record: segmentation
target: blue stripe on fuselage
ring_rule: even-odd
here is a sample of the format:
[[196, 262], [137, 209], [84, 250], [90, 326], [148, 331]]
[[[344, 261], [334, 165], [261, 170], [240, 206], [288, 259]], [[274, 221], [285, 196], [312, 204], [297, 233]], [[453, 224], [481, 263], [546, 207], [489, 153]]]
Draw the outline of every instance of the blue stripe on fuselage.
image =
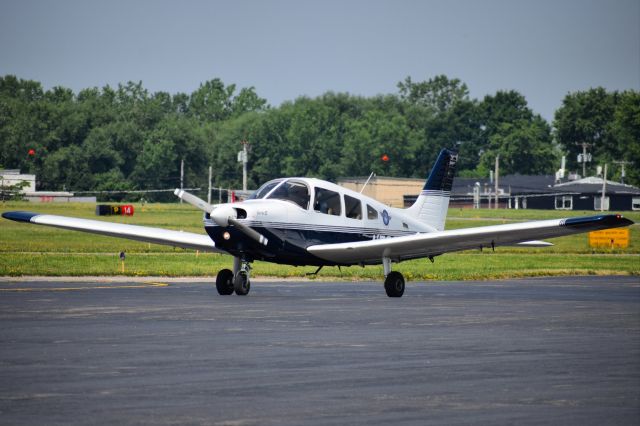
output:
[[[415, 234], [415, 232], [405, 231], [395, 231], [396, 235], [383, 235], [380, 229], [360, 229], [355, 233], [356, 228], [351, 228], [352, 232], [345, 232], [344, 228], [340, 230], [320, 230], [318, 226], [312, 227], [308, 229], [290, 228], [288, 224], [278, 224], [280, 227], [267, 227], [251, 226], [255, 230], [270, 240], [266, 248], [249, 238], [237, 229], [233, 227], [205, 226], [206, 231], [215, 243], [216, 247], [238, 257], [248, 260], [261, 260], [276, 263], [283, 263], [300, 266], [305, 265], [313, 265], [317, 266], [332, 264], [308, 253], [306, 249], [312, 245], [317, 245], [365, 241], [380, 238]], [[228, 239], [224, 238], [224, 233], [228, 232]]]

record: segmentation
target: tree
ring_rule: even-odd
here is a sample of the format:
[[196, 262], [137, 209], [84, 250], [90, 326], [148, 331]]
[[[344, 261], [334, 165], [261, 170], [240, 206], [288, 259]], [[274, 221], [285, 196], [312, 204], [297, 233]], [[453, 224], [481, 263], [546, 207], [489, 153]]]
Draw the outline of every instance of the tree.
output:
[[563, 100], [562, 105], [555, 113], [554, 127], [557, 141], [568, 154], [568, 168], [578, 169], [577, 155], [582, 153], [582, 143], [587, 143], [591, 145], [590, 150], [595, 160], [590, 164], [595, 165], [606, 158], [611, 158], [612, 149], [616, 149], [616, 144], [612, 137], [611, 128], [614, 118], [617, 93], [607, 93], [604, 88], [599, 87], [590, 90], [571, 93], [567, 94]]
[[[501, 154], [504, 170], [524, 173], [551, 172], [555, 154], [548, 125], [528, 107], [526, 99], [516, 91], [500, 91], [479, 101], [469, 98], [467, 86], [459, 80], [440, 75], [422, 82], [415, 82], [408, 78], [398, 84], [399, 93], [368, 98], [329, 92], [315, 98], [302, 97], [271, 109], [252, 87], [237, 89], [235, 85], [226, 85], [219, 79], [206, 81], [190, 94], [149, 93], [140, 82], [127, 82], [116, 87], [88, 88], [76, 93], [59, 86], [45, 92], [38, 82], [21, 80], [13, 76], [0, 77], [0, 163], [38, 174], [41, 189], [165, 189], [179, 185], [180, 161], [185, 159], [185, 185], [206, 187], [208, 165], [213, 166], [217, 186], [239, 187], [242, 166], [235, 160], [241, 141], [248, 140], [252, 146], [249, 161], [249, 186], [254, 187], [272, 178], [295, 175], [304, 175], [333, 180], [341, 176], [367, 175], [373, 170], [379, 174], [423, 178], [442, 147], [457, 148], [460, 154], [458, 168], [463, 175], [485, 174], [495, 155]], [[634, 149], [637, 131], [636, 117], [637, 93], [616, 95], [614, 121], [608, 124], [612, 142], [617, 139], [629, 145], [628, 153]], [[37, 155], [28, 155], [29, 149], [34, 149]], [[383, 155], [389, 156], [387, 162], [380, 160]]]
[[231, 115], [236, 117], [246, 113], [264, 110], [267, 106], [267, 101], [256, 94], [254, 87], [241, 89], [237, 96], [232, 99], [230, 107]]
[[470, 176], [486, 176], [494, 167], [495, 157], [500, 154], [501, 173], [537, 174], [542, 173], [553, 173], [557, 159], [557, 153], [551, 135], [551, 128], [541, 116], [536, 114], [529, 108], [525, 97], [517, 91], [499, 91], [494, 95], [486, 95], [481, 102], [477, 104], [475, 123], [478, 127], [474, 139], [472, 133], [470, 141], [462, 144], [468, 146], [467, 152], [469, 156], [477, 156], [479, 163], [474, 173], [466, 173]]
[[50, 190], [73, 190], [77, 191], [94, 189], [94, 174], [91, 170], [84, 150], [81, 146], [75, 145], [61, 148], [50, 154], [44, 159], [42, 169], [42, 174], [40, 182], [42, 188]]
[[165, 133], [161, 132], [153, 132], [143, 141], [143, 147], [131, 177], [134, 183], [135, 181], [138, 188], [145, 189], [159, 189], [174, 186], [178, 186], [179, 180], [179, 159], [175, 149], [175, 145], [173, 141], [166, 137]]
[[[417, 146], [415, 135], [409, 127], [406, 119], [396, 111], [369, 110], [360, 120], [354, 120], [349, 123], [348, 129], [345, 139], [345, 146], [342, 157], [343, 161], [342, 168], [352, 176], [365, 176], [372, 172], [379, 175], [394, 176], [411, 176], [413, 171], [407, 166], [415, 163], [415, 150]], [[384, 155], [388, 160], [382, 161]], [[424, 168], [420, 170], [421, 174]]]
[[[614, 115], [614, 120], [611, 127], [612, 137], [617, 148], [616, 152], [616, 156], [619, 161], [628, 161], [632, 164], [628, 164], [625, 168], [627, 175], [624, 182], [636, 186], [640, 186], [640, 92], [628, 90], [621, 93], [618, 99]], [[616, 175], [620, 176], [620, 170], [616, 170]]]
[[411, 77], [407, 77], [403, 82], [398, 83], [399, 90], [401, 99], [410, 103], [426, 107], [434, 113], [443, 113], [454, 107], [457, 103], [468, 99], [469, 92], [467, 86], [458, 79], [450, 79], [444, 75], [439, 75], [424, 82], [413, 82]]
[[496, 156], [500, 154], [500, 174], [548, 174], [553, 172], [557, 163], [558, 153], [553, 147], [549, 125], [542, 118], [538, 117], [532, 121], [520, 120], [510, 123], [503, 123], [491, 137], [488, 149], [483, 154], [481, 158], [481, 167], [485, 170], [493, 170]]
[[4, 202], [5, 201], [19, 201], [23, 200], [24, 196], [23, 189], [29, 185], [29, 181], [24, 181], [11, 185], [5, 185], [4, 180], [0, 178], [0, 200]]

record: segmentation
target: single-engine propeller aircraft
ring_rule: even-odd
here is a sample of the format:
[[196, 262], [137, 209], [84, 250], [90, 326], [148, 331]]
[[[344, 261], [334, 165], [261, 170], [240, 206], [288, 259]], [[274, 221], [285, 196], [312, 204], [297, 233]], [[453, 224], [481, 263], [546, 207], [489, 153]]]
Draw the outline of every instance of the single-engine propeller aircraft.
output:
[[148, 242], [229, 254], [234, 257], [233, 270], [223, 269], [217, 274], [216, 287], [219, 295], [245, 295], [249, 294], [251, 263], [256, 260], [293, 265], [310, 265], [319, 267], [317, 272], [324, 266], [342, 266], [382, 264], [385, 278], [384, 287], [389, 297], [400, 297], [404, 293], [405, 281], [401, 273], [392, 270], [392, 263], [410, 259], [435, 257], [448, 252], [489, 247], [512, 245], [535, 247], [552, 245], [539, 239], [631, 225], [632, 221], [616, 214], [548, 220], [451, 230], [444, 229], [457, 158], [456, 152], [444, 148], [440, 153], [417, 200], [407, 209], [392, 208], [369, 197], [323, 180], [308, 178], [281, 178], [264, 183], [249, 199], [241, 202], [212, 205], [189, 193], [177, 189], [175, 193], [181, 199], [204, 211], [204, 227], [207, 235], [21, 211], [5, 212], [2, 216], [7, 219]]

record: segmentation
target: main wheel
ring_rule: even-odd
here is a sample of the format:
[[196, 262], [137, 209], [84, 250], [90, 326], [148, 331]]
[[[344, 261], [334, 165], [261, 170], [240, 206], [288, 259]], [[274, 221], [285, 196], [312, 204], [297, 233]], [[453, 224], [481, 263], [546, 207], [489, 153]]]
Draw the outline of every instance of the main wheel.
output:
[[403, 295], [405, 287], [405, 282], [403, 277], [401, 273], [395, 271], [391, 271], [387, 276], [385, 280], [384, 285], [387, 296], [392, 297], [400, 297]]
[[241, 296], [248, 295], [250, 288], [250, 281], [248, 276], [245, 271], [239, 271], [236, 275], [234, 279], [234, 287], [236, 295]]
[[217, 275], [216, 282], [216, 286], [217, 290], [220, 295], [229, 295], [233, 294], [234, 290], [234, 286], [233, 273], [230, 269], [224, 269], [219, 271]]

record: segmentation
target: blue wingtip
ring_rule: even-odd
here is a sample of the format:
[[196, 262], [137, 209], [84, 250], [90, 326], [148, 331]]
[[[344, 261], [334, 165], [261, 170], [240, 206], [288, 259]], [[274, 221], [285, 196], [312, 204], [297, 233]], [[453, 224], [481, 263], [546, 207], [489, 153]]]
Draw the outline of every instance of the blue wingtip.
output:
[[628, 226], [632, 225], [634, 222], [626, 218], [619, 214], [608, 214], [606, 215], [602, 215], [583, 217], [568, 218], [565, 222], [565, 226], [578, 228], [589, 227], [596, 225], [603, 229]]
[[15, 221], [22, 222], [30, 222], [33, 217], [40, 215], [40, 213], [36, 213], [24, 211], [11, 211], [9, 212], [2, 213], [3, 218]]

